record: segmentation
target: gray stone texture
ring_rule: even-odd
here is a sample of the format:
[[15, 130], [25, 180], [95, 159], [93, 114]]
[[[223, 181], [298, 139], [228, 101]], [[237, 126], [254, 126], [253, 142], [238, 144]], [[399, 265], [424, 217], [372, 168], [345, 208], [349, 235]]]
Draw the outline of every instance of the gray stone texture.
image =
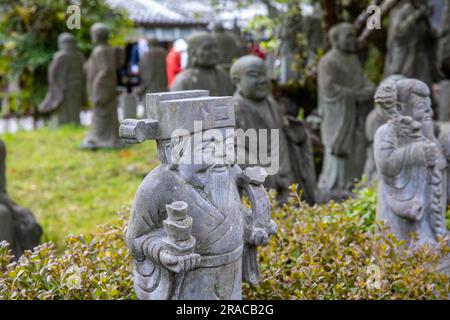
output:
[[51, 126], [56, 127], [60, 125], [71, 123], [76, 124], [80, 124], [80, 112], [86, 101], [85, 82], [83, 71], [83, 66], [85, 59], [83, 55], [77, 48], [77, 42], [74, 36], [69, 33], [61, 33], [58, 38], [58, 43], [59, 51], [56, 52], [48, 69], [48, 91], [44, 99], [38, 109], [40, 113], [47, 114], [51, 114]]
[[202, 90], [208, 90], [211, 96], [229, 96], [233, 94], [234, 90], [228, 73], [218, 65], [220, 61], [220, 51], [216, 40], [210, 33], [202, 32], [192, 34], [188, 41], [189, 63], [189, 67], [177, 75], [172, 86], [171, 91]]

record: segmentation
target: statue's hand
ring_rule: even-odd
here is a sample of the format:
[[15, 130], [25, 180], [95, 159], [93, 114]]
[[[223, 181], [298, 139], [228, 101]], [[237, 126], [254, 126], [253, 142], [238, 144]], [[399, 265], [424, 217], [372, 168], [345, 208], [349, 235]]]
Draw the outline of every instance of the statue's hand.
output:
[[438, 158], [439, 152], [438, 146], [434, 143], [430, 142], [426, 142], [423, 144], [423, 148], [427, 165], [429, 167], [434, 166]]
[[194, 254], [196, 253], [180, 256], [171, 254], [168, 250], [163, 250], [160, 254], [160, 260], [163, 265], [168, 269], [176, 273], [187, 272], [197, 268], [200, 263], [201, 258], [199, 254]]
[[264, 230], [260, 228], [254, 228], [250, 233], [248, 238], [248, 242], [250, 245], [259, 246], [263, 246], [267, 245], [269, 241], [269, 237], [268, 233]]

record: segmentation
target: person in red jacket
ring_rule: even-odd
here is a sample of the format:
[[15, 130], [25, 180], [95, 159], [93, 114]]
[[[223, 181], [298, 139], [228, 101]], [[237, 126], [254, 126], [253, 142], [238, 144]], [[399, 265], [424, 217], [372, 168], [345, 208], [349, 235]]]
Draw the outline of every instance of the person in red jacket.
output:
[[186, 67], [187, 61], [187, 45], [186, 41], [182, 39], [177, 39], [174, 43], [167, 56], [166, 61], [166, 69], [168, 81], [169, 90], [172, 86], [173, 80], [175, 79], [176, 75], [182, 71]]

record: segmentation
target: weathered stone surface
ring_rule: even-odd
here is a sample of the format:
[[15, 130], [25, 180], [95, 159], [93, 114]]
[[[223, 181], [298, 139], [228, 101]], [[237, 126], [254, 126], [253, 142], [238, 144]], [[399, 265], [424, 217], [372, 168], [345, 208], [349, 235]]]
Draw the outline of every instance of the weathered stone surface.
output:
[[[390, 120], [377, 131], [374, 144], [375, 152], [375, 160], [380, 178], [377, 218], [384, 221], [391, 231], [397, 238], [405, 241], [406, 246], [413, 248], [418, 245], [427, 244], [434, 246], [438, 244], [439, 237], [444, 237], [448, 235], [446, 228], [445, 215], [448, 202], [449, 186], [448, 162], [450, 158], [450, 136], [444, 136], [440, 143], [434, 135], [430, 94], [430, 90], [424, 82], [414, 79], [408, 79], [395, 82], [386, 82], [378, 88], [375, 99]], [[449, 264], [442, 266], [444, 271], [449, 272]], [[412, 237], [414, 232], [417, 236], [417, 241]]]
[[[384, 114], [382, 109], [376, 104], [375, 107], [369, 114], [366, 119], [366, 128], [365, 132], [367, 143], [366, 164], [365, 162], [364, 174], [369, 182], [373, 181], [378, 179], [377, 168], [376, 170], [374, 155], [373, 144], [376, 131], [387, 121], [387, 117]], [[401, 75], [392, 75], [382, 81], [381, 85], [383, 85], [385, 82], [392, 81], [396, 82], [400, 80], [407, 79]]]
[[[263, 60], [254, 56], [245, 56], [238, 59], [233, 65], [230, 72], [232, 80], [237, 88], [234, 98], [236, 111], [236, 127], [244, 131], [251, 130], [279, 130], [279, 142], [270, 141], [271, 148], [268, 153], [273, 160], [277, 155], [279, 163], [278, 173], [268, 176], [265, 183], [266, 187], [275, 189], [278, 194], [278, 201], [286, 202], [292, 184], [298, 184], [303, 193], [303, 199], [310, 203], [315, 203], [316, 181], [312, 147], [308, 132], [301, 121], [289, 116], [284, 116], [281, 112], [271, 94], [271, 87], [270, 80], [267, 75], [267, 69]], [[246, 154], [246, 160], [253, 158], [258, 159], [258, 166], [264, 167], [258, 154], [249, 155], [252, 151], [243, 139], [236, 146], [238, 153]], [[245, 164], [238, 163], [243, 169], [252, 165], [248, 160]], [[262, 138], [258, 135], [258, 140]], [[261, 141], [257, 142], [259, 146]]]
[[144, 95], [147, 93], [151, 93], [162, 92], [167, 91], [168, 87], [168, 83], [166, 69], [166, 63], [167, 51], [159, 45], [156, 39], [151, 39], [149, 42], [149, 50], [142, 58], [139, 63], [139, 69], [141, 80], [140, 94]]
[[401, 74], [407, 77], [421, 80], [431, 86], [433, 81], [437, 79], [437, 36], [430, 23], [430, 18], [432, 11], [428, 5], [421, 0], [415, 0], [411, 1], [405, 1], [392, 11], [390, 18], [390, 23], [388, 31], [387, 50], [384, 73], [386, 77], [393, 74]]
[[103, 23], [95, 23], [91, 28], [91, 33], [92, 41], [95, 45], [85, 66], [87, 75], [88, 89], [93, 106], [92, 130], [85, 138], [81, 146], [86, 149], [115, 148], [123, 146], [118, 134], [119, 125], [117, 111], [117, 76], [116, 71], [118, 66], [115, 49], [108, 44], [109, 34], [109, 29]]
[[[127, 234], [127, 242], [133, 257], [134, 288], [139, 299], [242, 299], [242, 280], [254, 283], [258, 282], [257, 246], [266, 244], [275, 227], [270, 217], [270, 207], [267, 195], [262, 185], [265, 170], [252, 168], [242, 171], [234, 162], [234, 111], [231, 97], [207, 97], [207, 91], [154, 94], [147, 95], [147, 113], [157, 119], [125, 120], [120, 129], [121, 135], [125, 140], [133, 143], [156, 138], [161, 164], [146, 177], [138, 189], [134, 202]], [[252, 204], [252, 210], [244, 208], [240, 192], [247, 194]], [[202, 121], [203, 132], [196, 132], [192, 121]], [[171, 136], [169, 130], [185, 129], [183, 136], [178, 133]]]
[[218, 63], [218, 65], [222, 66], [225, 70], [229, 70], [233, 61], [242, 55], [239, 40], [232, 32], [225, 29], [221, 23], [216, 23], [213, 29], [212, 34], [219, 48], [220, 57]]
[[232, 95], [234, 91], [229, 75], [225, 70], [218, 66], [220, 57], [218, 45], [215, 39], [210, 33], [203, 32], [199, 32], [192, 35], [188, 40], [189, 52], [189, 67], [177, 75], [171, 88], [171, 91], [200, 90], [208, 90], [212, 96], [227, 96]]
[[48, 114], [52, 114], [51, 121], [51, 125], [55, 127], [69, 123], [80, 124], [80, 112], [83, 105], [86, 101], [84, 73], [83, 72], [84, 56], [77, 48], [77, 43], [75, 37], [69, 33], [61, 33], [58, 38], [59, 51], [55, 53], [52, 61], [48, 69], [48, 83], [49, 85], [47, 95], [40, 105], [38, 109], [40, 113]]
[[6, 153], [6, 149], [4, 143], [0, 139], [0, 241], [7, 241], [11, 246], [12, 251], [16, 259], [17, 259], [23, 254], [24, 250], [29, 250], [38, 245], [42, 234], [42, 229], [36, 221], [30, 210], [20, 207], [8, 197], [6, 190], [6, 173], [5, 169]]
[[352, 25], [345, 23], [341, 23], [331, 29], [329, 34], [332, 50], [321, 59], [318, 69], [318, 84], [319, 112], [322, 117], [321, 132], [322, 140], [325, 149], [323, 166], [318, 185], [319, 189], [326, 199], [326, 194], [346, 194], [352, 187], [355, 179], [360, 179], [363, 173], [366, 157], [365, 120], [367, 115], [372, 108], [375, 87], [365, 75], [357, 55], [355, 54], [356, 48], [356, 31]]

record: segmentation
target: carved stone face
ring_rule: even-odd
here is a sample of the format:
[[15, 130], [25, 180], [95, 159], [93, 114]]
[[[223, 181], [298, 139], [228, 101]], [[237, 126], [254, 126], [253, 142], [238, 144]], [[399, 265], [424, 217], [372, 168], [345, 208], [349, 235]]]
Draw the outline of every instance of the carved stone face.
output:
[[213, 129], [205, 130], [204, 132], [192, 135], [186, 139], [182, 155], [178, 162], [178, 164], [195, 173], [199, 173], [204, 172], [210, 169], [214, 171], [226, 171], [231, 165], [235, 163], [234, 146], [234, 128], [222, 128], [220, 129]]
[[411, 99], [413, 104], [412, 116], [414, 120], [415, 120], [422, 123], [428, 121], [432, 121], [433, 113], [431, 106], [431, 99], [428, 97], [422, 97], [418, 95], [414, 94], [413, 94]]
[[219, 52], [217, 44], [212, 37], [207, 37], [200, 43], [199, 43], [197, 47], [190, 51], [193, 56], [193, 66], [199, 67], [212, 68], [218, 64], [219, 58]]
[[357, 43], [356, 35], [356, 31], [352, 28], [342, 28], [339, 33], [337, 45], [339, 50], [346, 53], [352, 53], [356, 51], [356, 41]]
[[251, 100], [259, 101], [263, 100], [268, 97], [271, 91], [271, 85], [270, 80], [267, 75], [267, 69], [263, 61], [259, 61], [255, 59], [255, 60], [244, 66], [241, 72], [241, 76], [237, 85], [239, 92], [245, 97]]

